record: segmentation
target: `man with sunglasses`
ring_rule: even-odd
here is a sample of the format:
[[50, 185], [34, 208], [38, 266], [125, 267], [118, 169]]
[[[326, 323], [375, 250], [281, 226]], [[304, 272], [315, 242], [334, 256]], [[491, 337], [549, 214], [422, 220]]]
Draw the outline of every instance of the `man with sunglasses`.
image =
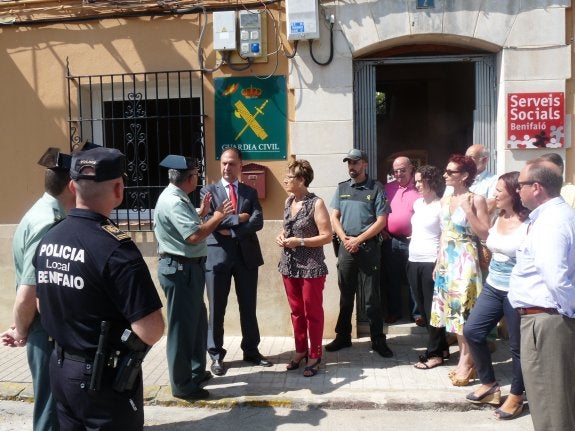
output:
[[575, 210], [566, 203], [560, 195], [563, 180], [557, 167], [550, 161], [539, 158], [529, 161], [520, 173], [518, 190], [523, 205], [531, 210], [529, 217], [530, 223], [525, 241], [517, 251], [517, 262], [511, 274], [508, 298], [511, 304], [521, 314], [521, 363], [530, 410], [535, 430], [575, 430], [575, 362], [572, 355], [575, 350], [575, 262]]
[[409, 157], [399, 156], [393, 162], [392, 167], [395, 180], [385, 184], [384, 189], [392, 212], [388, 215], [386, 228], [382, 232], [382, 237], [381, 290], [382, 309], [387, 308], [387, 314], [386, 323], [391, 324], [400, 319], [403, 313], [403, 296], [405, 289], [409, 300], [409, 311], [413, 320], [420, 326], [425, 325], [414, 304], [415, 303], [409, 291], [405, 269], [407, 264], [409, 243], [411, 235], [411, 218], [414, 212], [413, 204], [420, 196], [415, 187], [414, 178], [414, 169]]

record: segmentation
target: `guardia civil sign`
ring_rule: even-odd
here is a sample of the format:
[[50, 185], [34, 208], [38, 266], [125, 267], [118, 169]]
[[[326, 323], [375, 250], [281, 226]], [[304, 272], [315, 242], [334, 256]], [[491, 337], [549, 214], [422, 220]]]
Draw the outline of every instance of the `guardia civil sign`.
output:
[[244, 160], [286, 160], [287, 96], [286, 81], [284, 76], [273, 76], [266, 79], [261, 79], [253, 77], [231, 77], [215, 79], [215, 127], [216, 159], [220, 158], [222, 152], [229, 147], [235, 147], [242, 150]]

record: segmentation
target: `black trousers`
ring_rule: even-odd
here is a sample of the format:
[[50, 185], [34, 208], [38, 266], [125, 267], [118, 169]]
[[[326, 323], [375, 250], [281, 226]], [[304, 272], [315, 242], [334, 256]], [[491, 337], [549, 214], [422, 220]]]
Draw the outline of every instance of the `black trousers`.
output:
[[425, 319], [428, 335], [427, 356], [433, 357], [434, 356], [442, 357], [444, 351], [448, 350], [448, 345], [446, 339], [445, 327], [439, 328], [429, 325], [430, 319], [434, 287], [434, 281], [432, 276], [435, 262], [414, 262], [408, 261], [406, 272], [412, 294], [421, 315]]
[[88, 389], [91, 376], [91, 364], [86, 362], [59, 358], [55, 350], [50, 358], [50, 375], [52, 391], [56, 402], [58, 419], [60, 426], [60, 431], [110, 430], [134, 431], [143, 429], [144, 420], [143, 405], [143, 386], [141, 373], [133, 390], [119, 393], [112, 389], [115, 369], [105, 367], [100, 391], [92, 391]]
[[[380, 285], [380, 271], [379, 267], [366, 270], [365, 265], [365, 256], [359, 253], [351, 254], [346, 251], [344, 247], [340, 247], [338, 257], [338, 280], [340, 292], [340, 310], [335, 330], [338, 337], [346, 339], [351, 338], [352, 322], [351, 322], [356, 294], [361, 288], [365, 302], [365, 310], [370, 324], [370, 335], [373, 340], [383, 335], [383, 315], [381, 307], [379, 283]], [[370, 247], [371, 258], [377, 263], [380, 259], [380, 248], [376, 240], [371, 241], [378, 246]]]
[[[239, 310], [242, 339], [240, 347], [245, 355], [254, 356], [259, 353], [260, 334], [256, 311], [257, 303], [258, 267], [250, 268], [245, 265], [239, 245], [225, 249], [227, 255], [225, 260], [219, 262], [216, 256], [218, 252], [215, 246], [210, 247], [206, 268], [206, 288], [209, 305], [209, 313], [207, 337], [208, 354], [212, 360], [223, 360], [226, 353], [224, 347], [224, 320], [229, 296], [231, 289], [231, 282], [233, 277]], [[222, 256], [225, 251], [221, 251]]]

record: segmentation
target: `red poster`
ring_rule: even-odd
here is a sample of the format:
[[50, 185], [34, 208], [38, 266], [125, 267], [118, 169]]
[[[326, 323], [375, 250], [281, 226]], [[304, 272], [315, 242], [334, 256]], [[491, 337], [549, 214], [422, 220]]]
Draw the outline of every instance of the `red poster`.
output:
[[508, 123], [507, 134], [507, 149], [565, 148], [564, 97], [564, 92], [547, 93], [509, 93], [507, 107]]

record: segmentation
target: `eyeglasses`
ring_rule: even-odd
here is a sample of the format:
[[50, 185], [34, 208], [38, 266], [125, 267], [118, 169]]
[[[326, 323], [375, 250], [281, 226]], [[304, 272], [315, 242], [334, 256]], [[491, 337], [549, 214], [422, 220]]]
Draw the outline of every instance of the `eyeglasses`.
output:
[[399, 168], [401, 169], [392, 170], [393, 174], [401, 174], [406, 172], [407, 170], [404, 168]]
[[443, 172], [449, 176], [452, 176], [454, 174], [459, 173], [462, 171], [452, 170], [447, 169]]
[[519, 183], [518, 181], [518, 186], [517, 190], [521, 190], [524, 186], [530, 186], [536, 183], [536, 181], [520, 181]]
[[294, 175], [288, 174], [284, 176], [284, 179], [289, 180], [296, 178], [296, 176]]

